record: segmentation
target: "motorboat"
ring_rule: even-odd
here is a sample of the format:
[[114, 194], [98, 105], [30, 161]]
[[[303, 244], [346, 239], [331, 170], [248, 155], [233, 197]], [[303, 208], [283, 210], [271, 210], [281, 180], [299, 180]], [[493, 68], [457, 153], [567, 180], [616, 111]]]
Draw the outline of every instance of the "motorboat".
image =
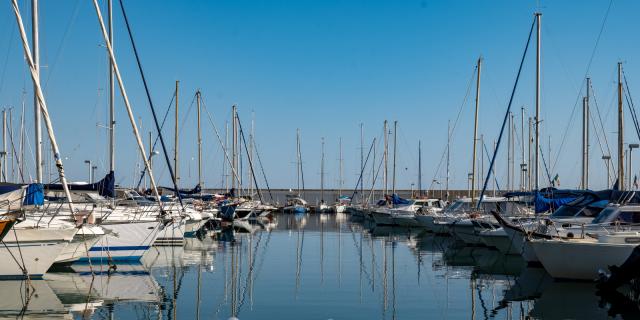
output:
[[540, 262], [548, 273], [553, 277], [559, 279], [588, 280], [595, 280], [601, 271], [613, 265], [621, 265], [630, 255], [634, 248], [640, 244], [640, 231], [624, 231], [601, 234], [596, 237], [588, 236], [584, 238], [564, 239], [531, 239], [530, 243]]

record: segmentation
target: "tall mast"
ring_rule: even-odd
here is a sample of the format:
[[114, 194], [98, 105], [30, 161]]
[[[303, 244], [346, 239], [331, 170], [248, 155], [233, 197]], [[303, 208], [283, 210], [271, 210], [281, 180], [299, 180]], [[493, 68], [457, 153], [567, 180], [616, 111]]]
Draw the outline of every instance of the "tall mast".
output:
[[589, 160], [590, 138], [590, 120], [589, 122], [590, 114], [590, 105], [589, 107], [591, 80], [588, 76], [587, 81], [587, 87], [586, 94], [587, 92], [586, 100], [585, 105], [586, 103], [586, 115], [587, 113], [586, 120], [587, 124], [586, 129], [586, 145], [587, 143], [586, 150], [586, 185], [586, 189], [590, 188], [589, 187], [589, 165], [590, 167]]
[[14, 135], [13, 120], [13, 114], [12, 116], [13, 106], [8, 109], [9, 113], [8, 128], [11, 148], [10, 146], [11, 164], [11, 182], [16, 182], [15, 177], [15, 148], [13, 148], [13, 139]]
[[511, 129], [510, 127], [511, 133], [511, 143], [510, 147], [511, 151], [511, 160], [509, 164], [510, 168], [511, 185], [511, 189], [509, 190], [515, 190], [515, 138], [516, 132], [515, 128], [516, 128], [514, 120], [514, 115], [512, 111], [511, 114]]
[[422, 140], [419, 140], [418, 143], [418, 195], [421, 196], [422, 196], [422, 172], [421, 168], [422, 162], [421, 141]]
[[[232, 160], [231, 172], [237, 172], [237, 133], [236, 110], [236, 105], [232, 105], [232, 120], [231, 124], [232, 124], [231, 132]], [[231, 182], [232, 180], [231, 187], [232, 189], [236, 189], [237, 183], [235, 176], [231, 178]]]
[[7, 126], [6, 109], [2, 109], [2, 138], [3, 152], [1, 160], [2, 164], [2, 181], [7, 182], [8, 182], [7, 175], [7, 158], [8, 154], [7, 149]]
[[197, 97], [197, 135], [198, 157], [198, 186], [203, 187], [202, 174], [202, 144], [201, 121], [201, 93], [199, 89], [196, 93]]
[[624, 136], [623, 99], [622, 72], [622, 62], [618, 62], [618, 182], [619, 190], [625, 190], [624, 177]]
[[343, 170], [342, 163], [342, 138], [341, 136], [338, 140], [338, 145], [339, 150], [338, 152], [340, 159], [338, 159], [340, 166], [339, 174], [338, 187], [339, 188], [338, 192], [338, 196], [339, 198], [342, 194], [342, 168]]
[[54, 156], [55, 163], [58, 170], [59, 178], [63, 188], [71, 213], [75, 215], [75, 211], [65, 175], [62, 161], [60, 157], [60, 153], [49, 116], [48, 110], [40, 83], [40, 77], [35, 68], [35, 64], [29, 47], [25, 30], [21, 15], [19, 11], [17, 0], [13, 0], [12, 3], [13, 9], [19, 29], [25, 57], [29, 67], [32, 80], [35, 85], [35, 93], [37, 97], [40, 108], [45, 124]]
[[534, 164], [535, 168], [534, 181], [534, 185], [536, 192], [539, 190], [539, 152], [540, 146], [539, 142], [540, 130], [539, 126], [540, 122], [540, 84], [541, 50], [541, 13], [535, 13], [537, 24], [536, 68], [536, 79], [535, 106], [536, 110], [535, 119], [535, 142], [534, 146], [535, 150], [535, 157]]
[[[360, 138], [361, 142], [360, 151], [360, 171], [361, 175], [364, 175], [364, 154], [363, 156], [364, 148], [364, 141], [363, 128], [363, 124], [361, 121], [360, 126]], [[360, 177], [360, 199], [361, 203], [364, 203], [364, 176]]]
[[506, 187], [507, 191], [511, 191], [511, 158], [512, 133], [512, 120], [513, 118], [511, 112], [509, 112], [508, 123], [507, 121], [508, 126], [507, 143], [507, 183]]
[[527, 172], [526, 166], [525, 155], [524, 132], [524, 107], [525, 106], [521, 107], [521, 128], [520, 133], [521, 139], [520, 140], [521, 148], [521, 158], [520, 171], [521, 175], [520, 180], [520, 191], [524, 191], [526, 187], [526, 170]]
[[448, 120], [447, 135], [447, 144], [446, 165], [446, 176], [445, 187], [446, 191], [445, 196], [445, 200], [447, 200], [448, 202], [449, 196], [449, 183], [450, 173], [449, 169], [450, 161], [450, 134], [451, 136], [450, 129], [450, 120]]
[[[179, 80], [175, 80], [175, 115], [174, 138], [174, 157], [175, 179], [175, 185], [178, 186], [180, 178], [179, 173]], [[180, 192], [176, 189], [176, 193]]]
[[[112, 173], [115, 169], [115, 131], [114, 133], [115, 125], [115, 112], [114, 101], [115, 97], [114, 84], [113, 63], [109, 58], [109, 124], [108, 123], [109, 129], [109, 169]], [[113, 46], [113, 25], [112, 4], [112, 0], [108, 0], [108, 32], [110, 41]]]
[[24, 171], [25, 155], [25, 140], [24, 142], [25, 134], [25, 119], [26, 111], [25, 96], [23, 91], [22, 103], [22, 107], [20, 120], [19, 153], [19, 170], [21, 179], [21, 183], [26, 183], [24, 174], [25, 170]]
[[[152, 135], [152, 131], [149, 131], [149, 164], [150, 168], [153, 168], [152, 164], [153, 154], [153, 148]], [[151, 185], [151, 180], [149, 177], [149, 185]], [[146, 185], [145, 188], [146, 190]]]
[[[482, 134], [480, 134], [480, 171], [479, 180], [481, 180], [482, 177], [485, 177], [484, 168], [484, 156], [483, 152], [484, 142], [484, 135]], [[478, 181], [478, 187], [479, 191], [482, 186], [481, 187], [481, 182], [482, 181]]]
[[375, 190], [375, 178], [376, 150], [376, 146], [375, 142], [372, 146], [372, 153], [371, 172], [371, 189], [370, 196], [372, 200], [375, 199], [375, 194], [374, 196]]
[[475, 104], [474, 127], [473, 140], [472, 163], [471, 199], [472, 207], [475, 202], [475, 191], [476, 169], [476, 153], [477, 135], [478, 119], [480, 92], [481, 67], [482, 65], [482, 57], [479, 57], [477, 63], [477, 74], [476, 89]]
[[532, 119], [530, 116], [528, 119], [528, 153], [527, 160], [528, 164], [527, 177], [527, 190], [531, 190], [532, 188], [532, 178], [531, 180], [533, 169], [532, 171], [531, 165], [532, 155], [531, 151], [532, 145]]
[[296, 152], [297, 162], [296, 160], [297, 169], [296, 167], [297, 173], [297, 180], [298, 196], [301, 196], [301, 188], [300, 184], [301, 176], [301, 166], [300, 145], [300, 130], [299, 127], [296, 131]]
[[395, 194], [396, 192], [396, 167], [397, 147], [397, 120], [395, 120], [394, 123], [394, 140], [393, 167], [392, 172], [393, 170], [392, 185], [392, 193]]
[[[495, 198], [496, 194], [496, 181], [497, 183], [495, 176], [495, 170], [492, 166], [491, 170], [491, 174], [495, 177], [494, 178], [492, 182], [493, 186], [493, 195]], [[493, 154], [495, 154], [497, 149], [497, 144], [496, 140], [494, 140], [493, 145]]]
[[587, 88], [586, 91], [586, 95], [583, 99], [583, 111], [582, 134], [582, 165], [581, 188], [584, 189], [588, 189], [589, 187], [588, 177], [589, 163], [589, 111], [589, 94], [590, 78], [586, 78], [586, 84]]
[[[253, 165], [254, 147], [255, 125], [255, 113], [256, 112], [252, 111], [251, 126], [251, 131], [249, 135], [249, 144], [248, 148], [249, 148], [247, 157], [250, 165], [250, 170], [247, 171], [247, 180], [250, 182], [252, 181], [253, 172]], [[250, 193], [250, 195], [253, 195], [254, 191], [254, 184], [255, 183], [249, 183]]]
[[226, 155], [228, 151], [229, 139], [228, 140], [229, 132], [229, 124], [227, 120], [225, 123], [225, 134], [224, 151], [225, 157], [223, 157], [223, 180], [224, 188], [228, 193], [229, 189], [229, 176], [226, 171], [227, 171], [226, 164], [227, 162]]
[[324, 203], [324, 162], [325, 158], [324, 147], [324, 137], [322, 137], [321, 140], [321, 175], [320, 179], [321, 189], [321, 203]]
[[383, 181], [384, 187], [384, 195], [388, 194], [388, 122], [386, 119], [384, 122], [384, 152], [383, 150], [384, 164]]
[[[33, 85], [34, 89], [34, 122], [35, 154], [36, 178], [38, 183], [43, 183], [42, 160], [42, 144], [41, 121], [41, 117], [40, 108], [36, 92], [37, 91], [36, 87], [38, 84], [34, 81]], [[32, 0], [32, 50], [34, 67], [34, 71], [39, 79], [40, 78], [39, 55], [39, 21], [38, 0]], [[4, 151], [6, 151], [5, 147]]]

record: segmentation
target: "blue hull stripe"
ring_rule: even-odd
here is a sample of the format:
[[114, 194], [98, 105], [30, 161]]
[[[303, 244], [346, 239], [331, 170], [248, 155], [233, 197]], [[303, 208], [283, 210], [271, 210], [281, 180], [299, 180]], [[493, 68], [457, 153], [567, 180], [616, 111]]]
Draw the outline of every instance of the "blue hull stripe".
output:
[[128, 250], [132, 251], [143, 250], [147, 250], [151, 247], [149, 246], [111, 246], [107, 247], [95, 246], [89, 249], [89, 251], [124, 251]]
[[[134, 256], [121, 256], [111, 257], [111, 261], [120, 262], [134, 262], [138, 261], [143, 257], [141, 256], [136, 255]], [[90, 258], [84, 257], [79, 259], [77, 262], [80, 263], [95, 262], [107, 261], [110, 259], [107, 257], [92, 257]]]
[[[4, 276], [0, 276], [0, 281], [3, 280], [24, 280], [27, 278], [23, 275], [6, 275]], [[30, 276], [29, 274], [29, 278], [33, 280], [38, 280], [43, 278], [43, 274], [31, 274]]]

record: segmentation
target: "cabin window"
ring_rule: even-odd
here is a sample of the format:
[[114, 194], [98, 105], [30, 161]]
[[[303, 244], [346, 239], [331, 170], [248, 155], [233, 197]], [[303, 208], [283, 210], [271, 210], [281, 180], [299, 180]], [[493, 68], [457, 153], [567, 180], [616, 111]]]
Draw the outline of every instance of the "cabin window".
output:
[[636, 224], [640, 223], [640, 212], [626, 211], [622, 211], [619, 215], [616, 220], [622, 223]]

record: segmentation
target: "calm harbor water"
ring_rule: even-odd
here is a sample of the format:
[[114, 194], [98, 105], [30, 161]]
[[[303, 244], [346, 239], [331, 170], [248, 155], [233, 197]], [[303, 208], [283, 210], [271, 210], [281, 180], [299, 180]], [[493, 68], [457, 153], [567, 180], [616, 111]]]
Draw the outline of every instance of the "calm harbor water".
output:
[[203, 240], [191, 239], [182, 247], [158, 247], [151, 250], [140, 264], [118, 265], [116, 271], [108, 272], [106, 265], [73, 265], [70, 269], [48, 273], [42, 281], [0, 281], [0, 318], [82, 319], [227, 319], [234, 317], [241, 319], [423, 319], [603, 319], [610, 314], [620, 318], [639, 319], [638, 304], [624, 295], [604, 297], [597, 296], [594, 285], [589, 283], [555, 282], [541, 269], [527, 267], [519, 257], [506, 257], [493, 250], [482, 248], [456, 247], [451, 238], [434, 236], [415, 230], [373, 227], [362, 221], [350, 221], [346, 215], [278, 215], [272, 224], [242, 225]]

